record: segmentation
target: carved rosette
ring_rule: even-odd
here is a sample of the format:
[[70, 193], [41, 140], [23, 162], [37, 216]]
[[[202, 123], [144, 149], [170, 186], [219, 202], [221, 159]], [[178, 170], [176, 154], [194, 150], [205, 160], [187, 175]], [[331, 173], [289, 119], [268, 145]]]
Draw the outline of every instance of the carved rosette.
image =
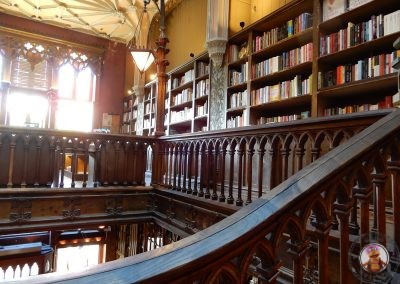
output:
[[79, 198], [70, 198], [64, 201], [64, 209], [62, 212], [63, 218], [67, 219], [72, 221], [76, 219], [80, 216], [81, 212], [80, 208], [78, 207], [82, 204], [81, 203]]
[[10, 221], [19, 223], [23, 223], [26, 222], [32, 218], [32, 212], [31, 214], [32, 208], [32, 203], [31, 199], [20, 198], [18, 199], [13, 199], [11, 202], [11, 211], [9, 217]]
[[110, 216], [117, 216], [122, 215], [123, 210], [122, 203], [122, 197], [118, 196], [111, 199], [106, 202], [106, 214]]
[[197, 213], [195, 209], [191, 204], [190, 206], [186, 208], [185, 216], [185, 227], [192, 230], [195, 229], [196, 229], [197, 221], [196, 222], [197, 217]]
[[216, 39], [214, 40], [208, 41], [206, 44], [208, 50], [209, 56], [213, 63], [213, 67], [220, 68], [222, 65], [223, 60], [226, 48], [227, 40], [223, 39]]

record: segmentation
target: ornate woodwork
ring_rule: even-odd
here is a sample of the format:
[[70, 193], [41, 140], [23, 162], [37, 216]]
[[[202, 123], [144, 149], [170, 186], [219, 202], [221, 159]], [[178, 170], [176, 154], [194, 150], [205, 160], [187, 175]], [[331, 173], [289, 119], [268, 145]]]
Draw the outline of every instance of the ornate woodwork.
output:
[[[131, 136], [65, 133], [54, 131], [0, 128], [0, 141], [1, 167], [8, 170], [0, 172], [0, 182], [4, 189], [0, 190], [0, 227], [2, 232], [27, 231], [43, 228], [70, 228], [83, 225], [106, 224], [151, 221], [188, 238], [154, 253], [150, 252], [137, 257], [129, 264], [110, 263], [101, 274], [102, 281], [110, 280], [117, 275], [125, 282], [171, 282], [184, 283], [196, 281], [210, 283], [221, 281], [237, 283], [245, 282], [254, 277], [262, 281], [274, 282], [283, 277], [293, 281], [318, 278], [321, 283], [328, 279], [339, 282], [354, 278], [347, 264], [348, 250], [354, 239], [374, 229], [398, 240], [398, 220], [392, 212], [398, 212], [397, 187], [397, 168], [399, 152], [400, 112], [386, 112], [368, 113], [362, 116], [357, 114], [336, 120], [325, 118], [279, 126], [254, 127], [238, 131], [233, 130], [158, 138], [142, 138]], [[94, 184], [99, 188], [33, 188], [55, 183], [54, 175], [62, 181], [62, 163], [65, 153], [76, 155], [85, 153], [93, 160]], [[153, 165], [152, 187], [142, 187], [146, 162], [146, 149], [150, 146], [158, 152], [153, 155], [163, 158]], [[82, 281], [97, 281], [97, 273], [95, 269], [80, 275]], [[339, 269], [334, 275], [330, 274], [332, 263], [339, 263]], [[54, 165], [45, 160], [46, 155], [54, 155]], [[20, 170], [35, 168], [39, 165], [41, 171]], [[393, 219], [393, 225], [386, 222], [387, 218]], [[249, 204], [240, 210], [242, 203]], [[30, 211], [30, 217], [22, 217]], [[149, 267], [160, 267], [156, 271]], [[15, 214], [12, 221], [10, 212]], [[141, 273], [128, 273], [133, 270]]]
[[[264, 198], [256, 199], [252, 203], [209, 228], [155, 252], [140, 255], [121, 263], [115, 262], [103, 267], [79, 274], [80, 281], [111, 281], [117, 277], [124, 283], [156, 283], [160, 282], [189, 283], [244, 283], [255, 277], [260, 281], [273, 283], [281, 277], [285, 276], [295, 283], [307, 281], [352, 283], [358, 281], [351, 272], [348, 265], [349, 247], [358, 238], [369, 232], [369, 221], [376, 219], [376, 229], [394, 239], [398, 238], [395, 228], [400, 224], [380, 225], [381, 214], [390, 219], [394, 212], [398, 212], [399, 208], [393, 208], [382, 213], [380, 206], [385, 203], [386, 191], [392, 191], [392, 186], [398, 184], [397, 180], [393, 181], [394, 176], [387, 174], [393, 166], [393, 162], [398, 162], [400, 127], [400, 111], [395, 111], [364, 130], [359, 132], [351, 139], [333, 149], [277, 186]], [[170, 203], [170, 196], [164, 196], [174, 191], [161, 191], [165, 204], [158, 202], [160, 211], [166, 212]], [[195, 214], [191, 213], [192, 208], [185, 206], [186, 224], [194, 224]], [[75, 274], [64, 276], [51, 276], [46, 280], [74, 280]], [[356, 220], [360, 225], [359, 233], [350, 230], [350, 220]], [[179, 215], [180, 206], [176, 206], [180, 201], [174, 200], [174, 218]], [[334, 218], [338, 218], [340, 230], [335, 229], [332, 223]], [[190, 198], [188, 194], [175, 191], [176, 196], [183, 198]], [[210, 206], [218, 202], [209, 200]], [[336, 259], [340, 260], [337, 271]], [[396, 204], [386, 202], [386, 206]], [[355, 213], [353, 209], [356, 203], [357, 209]], [[388, 186], [380, 187], [385, 182]]]
[[206, 198], [240, 206], [251, 203], [253, 199], [269, 193], [276, 186], [324, 154], [346, 141], [378, 118], [376, 113], [371, 116], [350, 115], [345, 119], [333, 122], [332, 118], [322, 118], [299, 123], [292, 123], [278, 127], [274, 126], [250, 127], [245, 130], [229, 130], [201, 134], [179, 135], [162, 138], [158, 145], [160, 158], [157, 176], [153, 176], [153, 184], [165, 185], [173, 190], [180, 191]]

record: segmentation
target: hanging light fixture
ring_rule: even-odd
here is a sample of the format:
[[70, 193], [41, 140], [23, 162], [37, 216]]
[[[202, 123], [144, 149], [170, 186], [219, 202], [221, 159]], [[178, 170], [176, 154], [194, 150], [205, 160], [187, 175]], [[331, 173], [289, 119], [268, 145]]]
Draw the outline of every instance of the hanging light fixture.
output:
[[152, 50], [144, 47], [136, 46], [136, 37], [140, 36], [142, 21], [144, 14], [147, 13], [147, 5], [151, 1], [147, 0], [144, 0], [144, 6], [143, 11], [140, 17], [133, 37], [129, 44], [129, 50], [136, 65], [138, 69], [141, 74], [147, 70], [150, 65], [154, 62], [155, 58], [155, 57]]

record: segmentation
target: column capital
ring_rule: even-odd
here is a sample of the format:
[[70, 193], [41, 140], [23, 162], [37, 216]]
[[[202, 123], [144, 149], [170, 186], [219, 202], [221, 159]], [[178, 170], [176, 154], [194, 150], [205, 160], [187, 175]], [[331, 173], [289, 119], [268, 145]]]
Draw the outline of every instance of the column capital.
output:
[[213, 67], [220, 68], [222, 65], [223, 60], [226, 48], [226, 45], [228, 41], [225, 39], [217, 39], [213, 40], [207, 41], [206, 45], [209, 55], [209, 56], [213, 63]]
[[132, 90], [133, 94], [137, 97], [139, 102], [142, 102], [144, 97], [144, 86], [142, 85], [134, 85], [132, 88]]

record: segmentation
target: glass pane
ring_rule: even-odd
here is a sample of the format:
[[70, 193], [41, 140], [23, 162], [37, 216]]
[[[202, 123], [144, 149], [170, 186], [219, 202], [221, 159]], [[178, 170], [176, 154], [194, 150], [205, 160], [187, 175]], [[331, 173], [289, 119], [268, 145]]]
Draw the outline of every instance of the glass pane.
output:
[[89, 132], [92, 130], [93, 104], [91, 102], [87, 102], [64, 100], [59, 100], [56, 115], [56, 129], [65, 130], [69, 130]]
[[86, 245], [82, 246], [62, 248], [57, 249], [57, 272], [79, 271], [89, 266], [96, 265], [98, 264], [99, 254], [99, 245]]
[[93, 74], [90, 68], [86, 68], [80, 72], [79, 73], [77, 78], [76, 91], [76, 99], [78, 100], [87, 101], [91, 101], [91, 92], [92, 80]]
[[60, 98], [73, 98], [73, 94], [75, 78], [75, 72], [73, 68], [70, 64], [65, 64], [59, 69], [58, 80], [58, 94]]
[[48, 101], [45, 97], [38, 95], [32, 95], [21, 93], [11, 93], [7, 98], [7, 113], [9, 121], [9, 125], [14, 126], [42, 127], [41, 128], [45, 127], [45, 124], [48, 111]]
[[30, 270], [29, 266], [27, 265], [29, 264], [25, 264], [22, 269], [21, 277], [25, 277], [29, 276]]
[[6, 271], [5, 274], [5, 278], [3, 279], [7, 280], [10, 280], [14, 278], [14, 271], [12, 267], [10, 266], [9, 266]]
[[36, 262], [32, 265], [31, 269], [30, 276], [38, 275], [39, 273], [39, 267], [37, 263]]

